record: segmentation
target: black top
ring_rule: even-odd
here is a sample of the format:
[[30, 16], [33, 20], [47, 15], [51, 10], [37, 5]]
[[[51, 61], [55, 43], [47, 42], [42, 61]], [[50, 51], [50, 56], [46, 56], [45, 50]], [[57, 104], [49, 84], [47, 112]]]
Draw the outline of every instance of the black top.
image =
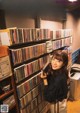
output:
[[68, 87], [67, 82], [67, 77], [65, 73], [60, 71], [61, 70], [55, 70], [57, 71], [52, 70], [51, 73], [50, 72], [47, 76], [48, 85], [44, 86], [44, 97], [46, 101], [50, 102], [54, 102], [54, 103], [59, 101], [63, 101], [62, 100], [67, 98]]

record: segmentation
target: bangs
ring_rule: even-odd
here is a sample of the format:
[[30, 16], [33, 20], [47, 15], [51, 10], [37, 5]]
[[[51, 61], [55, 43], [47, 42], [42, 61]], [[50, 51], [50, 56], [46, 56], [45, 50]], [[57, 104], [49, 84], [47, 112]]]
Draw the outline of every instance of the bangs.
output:
[[61, 55], [57, 54], [58, 55], [53, 55], [53, 59], [54, 58], [60, 61], [63, 61], [63, 59]]

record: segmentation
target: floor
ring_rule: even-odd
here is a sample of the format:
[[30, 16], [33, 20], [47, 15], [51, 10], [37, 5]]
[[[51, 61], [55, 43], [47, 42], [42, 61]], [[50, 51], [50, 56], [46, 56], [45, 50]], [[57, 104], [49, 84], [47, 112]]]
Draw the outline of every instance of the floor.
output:
[[67, 113], [80, 113], [80, 100], [76, 101], [68, 101], [67, 104]]

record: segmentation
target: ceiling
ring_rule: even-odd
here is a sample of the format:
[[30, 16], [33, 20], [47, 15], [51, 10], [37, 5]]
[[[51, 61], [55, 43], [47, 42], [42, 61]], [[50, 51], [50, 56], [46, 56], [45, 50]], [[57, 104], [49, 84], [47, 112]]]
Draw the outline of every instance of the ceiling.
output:
[[0, 5], [1, 9], [8, 10], [22, 10], [33, 9], [34, 8], [39, 9], [40, 7], [40, 9], [44, 7], [45, 9], [47, 6], [48, 10], [51, 6], [52, 7], [56, 6], [58, 9], [58, 5], [60, 7], [70, 8], [68, 9], [74, 9], [76, 7], [80, 6], [79, 3], [80, 5], [80, 0], [77, 0], [79, 1], [72, 3], [74, 2], [70, 2], [67, 0], [0, 0]]
[[26, 13], [29, 14], [27, 13], [33, 14], [34, 14], [34, 13], [38, 15], [38, 14], [42, 14], [46, 13], [44, 14], [49, 15], [49, 13], [67, 11], [71, 11], [79, 7], [80, 7], [79, 3], [80, 5], [80, 0], [79, 0], [76, 2], [70, 2], [67, 0], [0, 0], [0, 8], [4, 10], [6, 11], [4, 12], [7, 12], [14, 13], [12, 12], [16, 13], [17, 13], [17, 12], [21, 14], [22, 12], [22, 14]]

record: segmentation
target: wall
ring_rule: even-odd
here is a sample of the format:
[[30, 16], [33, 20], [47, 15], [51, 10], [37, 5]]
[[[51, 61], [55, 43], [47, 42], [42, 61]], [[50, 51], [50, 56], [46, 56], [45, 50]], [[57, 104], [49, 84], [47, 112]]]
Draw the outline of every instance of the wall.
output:
[[[35, 21], [36, 17], [35, 15], [35, 17], [33, 16], [34, 17], [27, 16], [27, 14], [22, 15], [24, 14], [14, 14], [8, 13], [10, 14], [6, 13], [5, 18], [6, 22], [6, 26], [7, 28], [10, 27], [16, 27], [14, 26], [21, 28], [25, 27], [28, 28], [35, 28], [36, 25], [35, 24], [36, 19]], [[56, 17], [54, 17], [59, 19], [55, 19], [57, 20], [55, 21], [53, 14], [51, 18], [51, 14], [49, 19], [45, 14], [45, 16], [44, 18], [41, 14], [41, 16], [39, 15], [38, 19], [41, 18], [40, 23], [41, 21], [41, 23], [40, 27], [43, 28], [47, 28], [47, 24], [49, 29], [50, 28], [57, 29], [62, 28], [62, 23], [61, 18], [60, 16], [60, 20], [57, 16]], [[45, 18], [46, 16], [46, 20]], [[37, 26], [39, 26], [38, 24]], [[48, 21], [49, 20], [51, 21]]]
[[41, 20], [41, 28], [45, 28], [53, 30], [60, 29], [62, 29], [62, 23], [61, 22], [49, 21], [45, 20]]
[[22, 2], [18, 3], [17, 1], [15, 6], [14, 2], [9, 1], [11, 2], [10, 3], [6, 1], [4, 1], [5, 3], [4, 2], [3, 7], [5, 11], [6, 27], [15, 27], [13, 26], [22, 27], [35, 27], [35, 19], [34, 21], [35, 17], [39, 16], [37, 17], [39, 17], [43, 20], [57, 21], [58, 22], [64, 20], [66, 17], [66, 12], [64, 8], [64, 6], [60, 5], [57, 4], [57, 5], [52, 2], [54, 1], [49, 2], [48, 0], [46, 2], [44, 1], [39, 3], [39, 1], [37, 4], [37, 1], [32, 2], [34, 3], [27, 1], [29, 2], [26, 1], [25, 3]]
[[8, 12], [5, 16], [6, 24], [7, 29], [8, 27], [12, 27], [25, 28], [25, 27], [28, 28], [35, 28], [35, 22], [33, 18], [31, 17], [27, 17], [26, 15], [18, 14], [13, 14], [9, 13], [8, 15]]
[[66, 28], [68, 28], [72, 29], [72, 52], [73, 52], [79, 49], [80, 47], [80, 18], [76, 18], [72, 15], [74, 14], [68, 13], [67, 14], [67, 19], [66, 24]]

